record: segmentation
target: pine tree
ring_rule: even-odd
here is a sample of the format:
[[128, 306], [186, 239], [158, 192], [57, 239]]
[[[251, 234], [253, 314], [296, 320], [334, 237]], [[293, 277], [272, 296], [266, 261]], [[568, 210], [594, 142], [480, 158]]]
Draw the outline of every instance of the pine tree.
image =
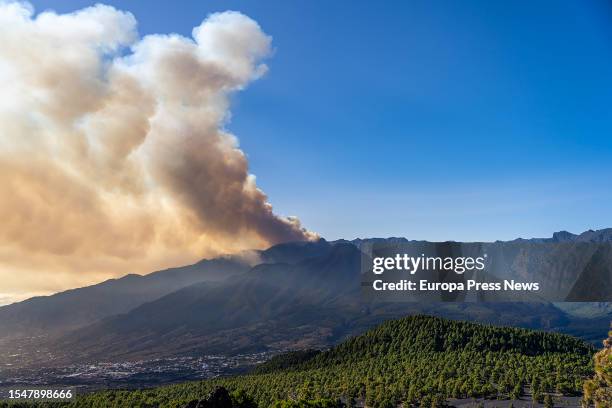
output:
[[610, 330], [608, 339], [604, 340], [604, 349], [597, 353], [594, 358], [595, 374], [593, 378], [585, 382], [583, 389], [584, 393], [583, 398], [583, 407], [587, 407], [594, 403], [596, 408], [607, 408], [612, 407], [612, 330]]
[[554, 405], [553, 402], [552, 398], [550, 394], [546, 394], [544, 397], [544, 408], [553, 408]]

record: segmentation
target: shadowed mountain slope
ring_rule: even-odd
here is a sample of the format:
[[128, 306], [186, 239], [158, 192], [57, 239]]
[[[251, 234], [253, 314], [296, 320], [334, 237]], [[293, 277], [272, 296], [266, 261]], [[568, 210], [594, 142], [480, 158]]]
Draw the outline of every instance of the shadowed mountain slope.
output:
[[58, 293], [50, 296], [36, 297], [0, 308], [0, 337], [13, 337], [43, 334], [52, 335], [89, 324], [102, 318], [126, 312], [135, 307], [195, 283], [205, 281], [220, 281], [235, 274], [248, 270], [249, 266], [238, 258], [227, 258], [204, 260], [192, 265], [155, 272], [145, 276], [132, 274], [118, 279], [113, 279], [94, 285]]
[[[221, 282], [204, 282], [187, 287], [136, 308], [127, 313], [109, 318], [71, 333], [62, 340], [60, 348], [70, 352], [71, 358], [87, 359], [92, 358], [122, 359], [218, 353], [226, 354], [291, 348], [326, 347], [387, 320], [413, 314], [423, 313], [455, 319], [470, 320], [495, 324], [569, 332], [589, 339], [600, 337], [607, 324], [603, 321], [607, 315], [594, 319], [573, 317], [551, 303], [522, 303], [518, 302], [496, 303], [444, 303], [364, 302], [360, 290], [360, 264], [362, 253], [353, 245], [343, 241], [332, 245], [319, 243], [324, 249], [320, 255], [312, 255], [296, 263], [263, 263], [242, 274], [237, 274]], [[286, 246], [292, 252], [296, 249]]]
[[[601, 338], [612, 316], [608, 303], [581, 304], [577, 307], [567, 304], [513, 302], [509, 303], [427, 303], [368, 303], [361, 295], [360, 265], [362, 254], [358, 248], [375, 239], [328, 242], [324, 240], [276, 245], [264, 251], [255, 251], [240, 258], [229, 257], [203, 261], [191, 266], [166, 270], [144, 276], [133, 275], [92, 286], [34, 299], [0, 308], [0, 333], [13, 335], [39, 333], [58, 334], [60, 339], [48, 344], [63, 363], [91, 359], [118, 360], [217, 353], [228, 354], [256, 351], [327, 347], [389, 319], [420, 313], [458, 319], [570, 333], [591, 341]], [[502, 245], [516, 247], [518, 256], [529, 246], [541, 241], [519, 241], [483, 244], [492, 247]], [[563, 280], [580, 282], [581, 273], [573, 268], [563, 268]], [[598, 242], [608, 235], [604, 232], [587, 233]], [[508, 266], [530, 264], [497, 257]], [[252, 267], [247, 265], [242, 258], [260, 262]], [[598, 265], [584, 269], [591, 275]], [[409, 243], [406, 239], [395, 238], [390, 241]]]

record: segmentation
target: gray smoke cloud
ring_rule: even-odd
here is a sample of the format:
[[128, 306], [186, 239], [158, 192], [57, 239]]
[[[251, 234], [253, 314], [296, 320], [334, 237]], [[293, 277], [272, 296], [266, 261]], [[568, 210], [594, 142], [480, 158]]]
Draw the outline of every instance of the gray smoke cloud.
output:
[[0, 3], [0, 215], [0, 277], [2, 292], [54, 290], [129, 272], [141, 272], [196, 259], [203, 256], [262, 247], [279, 242], [312, 239], [317, 235], [304, 229], [296, 218], [277, 216], [249, 172], [247, 160], [236, 139], [224, 128], [229, 116], [229, 96], [263, 75], [268, 67], [261, 61], [271, 54], [271, 40], [253, 20], [235, 11], [209, 15], [188, 39], [178, 34], [138, 36], [134, 15], [101, 4], [64, 15], [46, 11], [36, 15], [29, 3]]

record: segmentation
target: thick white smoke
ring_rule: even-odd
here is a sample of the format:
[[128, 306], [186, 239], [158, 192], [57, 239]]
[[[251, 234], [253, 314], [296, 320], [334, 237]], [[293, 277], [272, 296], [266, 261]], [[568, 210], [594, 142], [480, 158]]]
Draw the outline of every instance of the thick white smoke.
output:
[[102, 277], [149, 270], [217, 253], [264, 246], [278, 242], [309, 239], [315, 235], [304, 230], [297, 219], [278, 217], [248, 171], [248, 163], [234, 136], [223, 129], [229, 115], [229, 96], [263, 74], [267, 67], [260, 61], [270, 54], [271, 40], [253, 20], [235, 11], [211, 15], [193, 30], [193, 39], [174, 34], [138, 37], [134, 16], [102, 4], [65, 15], [48, 12], [35, 15], [30, 4], [0, 2], [0, 280], [3, 284], [2, 292], [46, 290], [94, 281]]

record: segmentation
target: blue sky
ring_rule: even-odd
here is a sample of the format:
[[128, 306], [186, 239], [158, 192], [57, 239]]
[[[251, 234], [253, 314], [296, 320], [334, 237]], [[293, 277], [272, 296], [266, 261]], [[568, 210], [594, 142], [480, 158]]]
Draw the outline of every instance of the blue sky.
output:
[[[412, 239], [475, 241], [551, 235], [553, 231], [565, 229], [575, 232], [612, 226], [612, 5], [609, 1], [524, 2], [456, 1], [352, 2], [228, 1], [105, 1], [137, 17], [140, 34], [177, 32], [186, 36], [211, 11], [238, 10], [256, 20], [273, 39], [274, 52], [267, 75], [236, 96], [230, 130], [237, 135], [258, 181], [279, 214], [298, 216], [306, 226], [329, 239], [374, 236], [405, 236]], [[37, 11], [51, 8], [62, 13], [93, 4], [89, 1], [32, 1]]]

